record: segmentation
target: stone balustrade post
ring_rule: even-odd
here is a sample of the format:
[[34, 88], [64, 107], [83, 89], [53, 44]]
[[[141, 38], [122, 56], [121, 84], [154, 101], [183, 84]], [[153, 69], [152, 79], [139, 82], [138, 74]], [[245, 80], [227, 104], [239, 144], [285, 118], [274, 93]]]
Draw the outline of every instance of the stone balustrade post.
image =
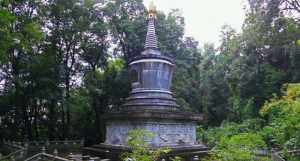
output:
[[34, 142], [37, 147], [38, 145], [40, 144], [36, 141]]
[[84, 144], [84, 140], [83, 138], [80, 142], [80, 145], [83, 146]]
[[29, 145], [27, 141], [24, 145], [25, 150], [28, 150]]
[[50, 143], [48, 139], [47, 139], [45, 143], [46, 147], [49, 147], [50, 145]]
[[46, 149], [44, 145], [42, 148], [42, 153], [46, 153]]
[[58, 156], [58, 150], [56, 149], [54, 149], [54, 153], [53, 151], [54, 156]]
[[22, 151], [24, 150], [20, 151], [20, 158], [23, 158], [24, 156], [24, 151]]
[[64, 142], [65, 145], [69, 144], [68, 143], [68, 139], [65, 139]]
[[199, 159], [200, 161], [199, 156], [198, 157], [197, 155], [193, 157], [193, 161], [199, 161]]

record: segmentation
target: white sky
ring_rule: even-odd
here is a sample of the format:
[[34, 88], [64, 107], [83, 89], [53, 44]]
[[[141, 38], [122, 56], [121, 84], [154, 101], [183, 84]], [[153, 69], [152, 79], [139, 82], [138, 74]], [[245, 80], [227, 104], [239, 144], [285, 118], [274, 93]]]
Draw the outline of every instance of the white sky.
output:
[[[245, 0], [153, 0], [158, 10], [162, 10], [163, 12], [168, 13], [172, 9], [178, 8], [183, 12], [183, 16], [185, 19], [186, 26], [185, 27], [185, 32], [186, 36], [191, 36], [195, 38], [199, 42], [201, 47], [205, 42], [215, 43], [217, 45], [219, 44], [221, 27], [225, 24], [227, 24], [231, 26], [239, 32], [241, 29], [245, 16], [244, 6], [246, 5]], [[144, 0], [144, 4], [148, 7], [151, 1], [152, 0]]]

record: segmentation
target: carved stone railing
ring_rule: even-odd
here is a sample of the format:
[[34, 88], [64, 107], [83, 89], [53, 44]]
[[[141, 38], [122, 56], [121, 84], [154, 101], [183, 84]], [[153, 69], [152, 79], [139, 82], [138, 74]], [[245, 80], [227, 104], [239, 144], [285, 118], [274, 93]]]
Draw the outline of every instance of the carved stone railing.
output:
[[55, 141], [44, 140], [46, 141], [32, 141], [24, 142], [25, 145], [27, 142], [28, 146], [43, 146], [58, 145], [78, 145], [83, 146], [84, 142], [84, 140], [67, 140], [59, 141], [53, 140]]
[[23, 147], [21, 146], [26, 144], [30, 145], [35, 145], [33, 146], [39, 145], [43, 145], [47, 144], [51, 145], [56, 144], [79, 144], [83, 145], [84, 141], [85, 140], [55, 140], [51, 141], [47, 140], [39, 141], [33, 141], [19, 142], [7, 140], [3, 140], [3, 143], [7, 145], [13, 146], [17, 148]]
[[4, 140], [3, 143], [4, 145], [12, 147], [16, 149], [24, 149], [25, 147], [21, 145], [24, 145], [20, 142], [19, 142], [11, 141], [13, 142], [7, 141]]
[[1, 156], [0, 154], [0, 160], [7, 160], [11, 161], [20, 160], [24, 160], [26, 157], [34, 155], [37, 153], [39, 154], [41, 151], [41, 149], [46, 149], [45, 147], [49, 148], [50, 147], [54, 147], [55, 150], [55, 146], [59, 146], [63, 145], [67, 149], [71, 149], [75, 147], [79, 148], [83, 147], [84, 140], [74, 140], [54, 141], [47, 141], [49, 140], [43, 141], [35, 141], [23, 142], [19, 142], [3, 140], [3, 145], [8, 148], [10, 149], [14, 149], [14, 151], [13, 152], [8, 154], [9, 155]]
[[80, 160], [80, 161], [84, 160], [101, 161], [111, 161], [108, 159], [101, 159], [98, 157], [82, 156], [75, 158], [77, 157], [70, 157], [70, 159], [64, 158], [57, 156], [57, 154], [53, 154], [55, 155], [45, 153], [41, 152], [43, 153], [39, 153], [29, 158], [24, 160], [25, 161], [36, 161], [43, 160], [60, 161], [76, 161]]
[[279, 153], [275, 152], [273, 153], [272, 153], [271, 157], [273, 161], [285, 161], [280, 155]]
[[0, 159], [1, 161], [4, 160], [14, 161], [24, 157], [25, 153], [26, 153], [25, 150], [21, 149], [23, 150], [18, 150], [7, 155], [1, 158]]
[[[285, 160], [281, 155], [285, 152], [274, 152], [272, 155], [272, 159], [275, 161], [285, 161]], [[285, 153], [287, 153], [294, 156], [299, 156], [300, 158], [300, 149], [296, 149], [294, 150], [290, 150]]]
[[[101, 159], [98, 157], [93, 157], [88, 155], [76, 154], [70, 154], [68, 155], [63, 152], [61, 153], [57, 152], [59, 151], [56, 146], [62, 147], [60, 146], [62, 145], [67, 147], [67, 149], [68, 149], [74, 145], [81, 147], [83, 147], [84, 140], [76, 140], [54, 141], [40, 141], [22, 142], [6, 141], [4, 140], [3, 142], [6, 147], [10, 147], [14, 149], [16, 149], [17, 150], [3, 157], [0, 154], [0, 161], [41, 161], [45, 160], [58, 161], [91, 160], [96, 161], [111, 161], [108, 159]], [[53, 154], [51, 154], [47, 153], [51, 150], [53, 150]]]
[[287, 152], [293, 155], [300, 156], [300, 149], [294, 149], [296, 150], [291, 150]]
[[257, 152], [259, 153], [254, 153], [258, 156], [262, 156], [262, 157], [266, 156], [270, 157], [272, 161], [285, 161], [285, 160], [282, 156], [284, 153], [289, 154], [295, 156], [300, 156], [300, 150], [290, 150], [285, 152], [281, 151], [273, 150], [270, 151], [266, 150], [262, 150], [262, 151]]
[[73, 160], [66, 159], [58, 156], [45, 153], [40, 153], [36, 154], [29, 158], [23, 161], [34, 161], [48, 159], [46, 160], [59, 161], [71, 161]]
[[26, 155], [27, 151], [27, 147], [20, 146], [22, 145], [16, 142], [13, 142], [3, 141], [3, 144], [6, 146], [12, 147], [13, 149], [17, 149], [16, 150], [12, 152], [5, 156], [0, 156], [0, 159], [1, 161], [4, 160], [14, 161], [24, 157]]

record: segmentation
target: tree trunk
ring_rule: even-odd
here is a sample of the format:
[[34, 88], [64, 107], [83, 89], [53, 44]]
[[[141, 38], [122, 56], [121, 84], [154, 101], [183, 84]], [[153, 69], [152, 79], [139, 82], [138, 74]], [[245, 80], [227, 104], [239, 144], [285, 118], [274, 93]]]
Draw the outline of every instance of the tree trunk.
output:
[[50, 140], [54, 140], [55, 138], [55, 134], [56, 130], [55, 129], [55, 125], [57, 120], [55, 118], [56, 113], [55, 112], [55, 101], [53, 100], [51, 100], [49, 107], [48, 123], [48, 137]]
[[100, 120], [101, 122], [100, 117], [100, 113], [97, 106], [96, 99], [97, 99], [95, 95], [93, 95], [92, 98], [93, 98], [92, 103], [93, 108], [95, 112], [95, 118], [96, 116], [95, 120], [96, 118], [95, 126], [96, 130], [99, 134], [100, 141], [102, 141], [103, 137], [102, 139], [100, 124]]
[[38, 106], [36, 101], [35, 103], [34, 118], [34, 128], [35, 138], [38, 139], [39, 137], [38, 124], [38, 120], [37, 122], [38, 118]]
[[66, 136], [67, 138], [69, 137], [70, 125], [70, 109], [69, 105], [70, 93], [70, 89], [69, 80], [67, 80], [66, 89], [66, 99], [65, 97], [66, 105], [66, 122], [67, 120], [66, 125], [66, 130], [65, 128], [66, 132]]
[[66, 137], [66, 130], [65, 119], [65, 115], [64, 106], [62, 103], [61, 108], [61, 118], [62, 132], [62, 138], [60, 139], [65, 139]]

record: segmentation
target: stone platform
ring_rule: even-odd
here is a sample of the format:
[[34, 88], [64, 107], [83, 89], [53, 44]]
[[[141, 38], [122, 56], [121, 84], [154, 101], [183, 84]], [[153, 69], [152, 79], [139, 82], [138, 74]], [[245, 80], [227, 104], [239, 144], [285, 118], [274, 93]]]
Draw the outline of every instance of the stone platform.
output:
[[185, 146], [196, 145], [196, 123], [202, 120], [201, 115], [195, 115], [191, 113], [186, 112], [172, 111], [144, 111], [137, 111], [114, 113], [108, 114], [106, 117], [107, 122], [106, 125], [106, 140], [105, 144], [115, 145], [126, 146], [126, 140], [128, 136], [128, 132], [135, 129], [141, 129], [152, 132], [155, 135], [153, 139], [147, 140], [148, 144], [152, 147], [164, 147]]
[[202, 116], [193, 114], [189, 112], [157, 110], [153, 111], [144, 111], [125, 111], [117, 113], [112, 113], [105, 115], [107, 121], [106, 128], [106, 139], [105, 143], [95, 145], [91, 147], [85, 148], [86, 152], [91, 155], [95, 155], [111, 159], [111, 160], [118, 161], [119, 157], [122, 153], [130, 151], [130, 148], [126, 144], [127, 135], [130, 130], [137, 129], [141, 129], [145, 130], [150, 131], [155, 134], [154, 138], [150, 140], [146, 140], [151, 148], [155, 149], [165, 147], [172, 149], [168, 156], [180, 156], [186, 158], [186, 160], [197, 155], [200, 156], [206, 153], [207, 147], [203, 145], [197, 143], [196, 138], [196, 123], [202, 120]]
[[[110, 145], [103, 143], [102, 144], [94, 145], [95, 146], [85, 148], [85, 153], [87, 153], [90, 155], [96, 156], [100, 156], [102, 158], [108, 158], [113, 161], [121, 161], [120, 156], [125, 152], [129, 152], [130, 150], [128, 147], [124, 146], [120, 146]], [[207, 155], [208, 151], [207, 147], [206, 147], [202, 145], [196, 145], [192, 146], [181, 146], [169, 148], [172, 150], [166, 155], [162, 157], [167, 161], [169, 161], [169, 159], [168, 158], [176, 156], [180, 156], [180, 157], [184, 158], [184, 161], [193, 161], [195, 157], [196, 158], [200, 158], [206, 155]]]

